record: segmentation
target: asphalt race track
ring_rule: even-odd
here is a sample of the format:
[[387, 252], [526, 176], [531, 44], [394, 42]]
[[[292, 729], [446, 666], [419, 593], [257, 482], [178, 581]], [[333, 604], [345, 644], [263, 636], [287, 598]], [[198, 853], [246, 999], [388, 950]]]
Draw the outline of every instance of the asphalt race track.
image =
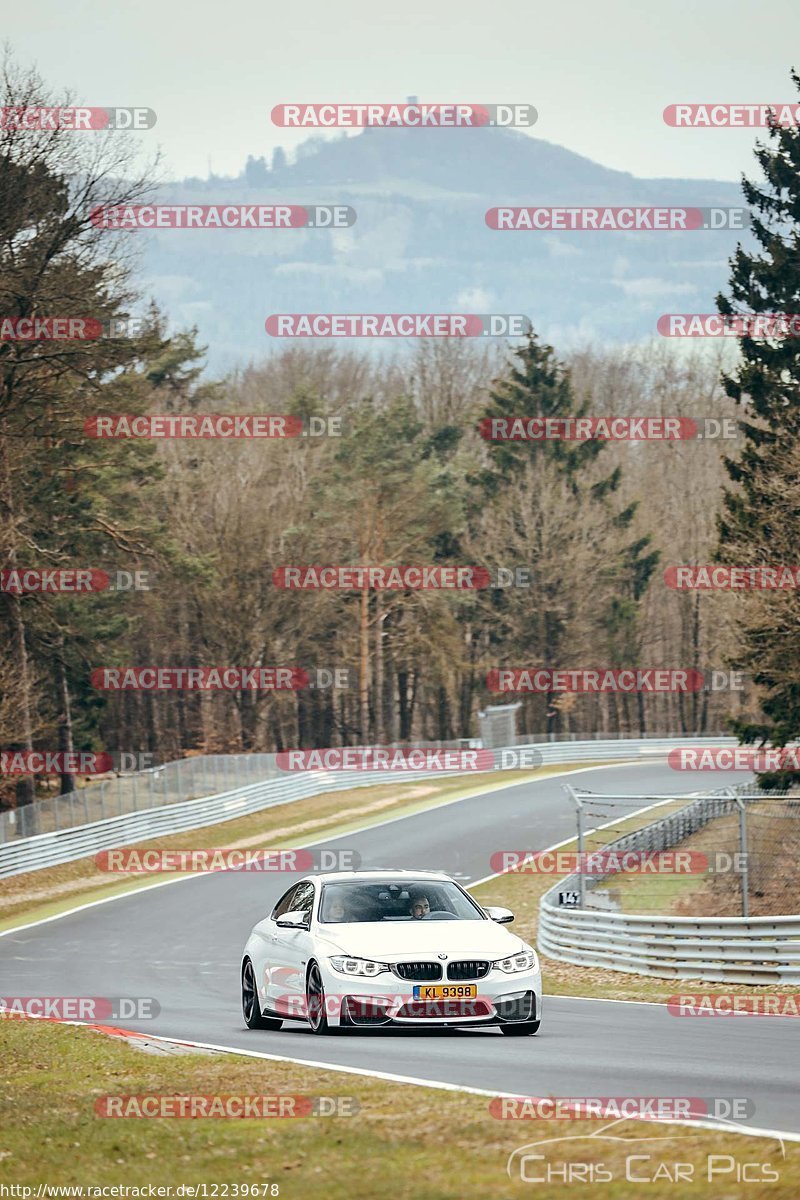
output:
[[[495, 1029], [454, 1031], [363, 1031], [327, 1038], [314, 1037], [304, 1024], [289, 1023], [279, 1032], [245, 1030], [240, 1014], [239, 969], [241, 950], [252, 925], [265, 914], [293, 878], [285, 875], [225, 871], [157, 887], [0, 937], [0, 994], [22, 996], [150, 996], [162, 1007], [156, 1020], [126, 1022], [127, 1027], [162, 1036], [517, 1095], [748, 1097], [756, 1104], [751, 1126], [800, 1134], [800, 1023], [789, 1018], [675, 1018], [661, 1005], [546, 997], [540, 1035], [510, 1040]], [[563, 790], [564, 776], [519, 784], [395, 820], [324, 844], [358, 850], [364, 867], [443, 869], [467, 883], [490, 875], [489, 855], [498, 848], [544, 848], [574, 835], [574, 810]], [[572, 777], [576, 785], [601, 792], [666, 793], [677, 787], [675, 774], [663, 762], [587, 770]], [[709, 785], [705, 777], [685, 775], [677, 785], [685, 793]], [[744, 775], [714, 776], [713, 787], [744, 780]]]

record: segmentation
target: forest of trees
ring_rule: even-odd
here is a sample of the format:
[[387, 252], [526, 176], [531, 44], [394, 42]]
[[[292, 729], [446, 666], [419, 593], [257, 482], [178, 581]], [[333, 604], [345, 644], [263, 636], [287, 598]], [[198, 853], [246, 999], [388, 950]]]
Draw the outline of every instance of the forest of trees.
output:
[[[152, 306], [137, 336], [79, 341], [0, 341], [0, 569], [77, 567], [146, 572], [147, 589], [80, 595], [0, 592], [0, 747], [150, 751], [161, 762], [187, 753], [458, 739], [477, 735], [478, 710], [507, 699], [488, 692], [485, 673], [494, 667], [667, 667], [742, 671], [743, 689], [650, 696], [560, 694], [521, 696], [519, 733], [723, 732], [733, 720], [744, 738], [787, 739], [798, 734], [797, 597], [674, 591], [662, 578], [669, 565], [714, 562], [789, 562], [799, 515], [796, 440], [800, 432], [796, 341], [768, 352], [745, 338], [741, 360], [727, 338], [718, 351], [653, 344], [560, 352], [533, 335], [521, 346], [432, 339], [380, 356], [335, 344], [292, 345], [229, 378], [210, 381], [193, 331], [169, 334], [167, 317]], [[84, 314], [106, 322], [147, 306], [137, 287], [135, 249], [128, 234], [109, 237], [88, 219], [96, 205], [147, 196], [152, 164], [138, 171], [120, 135], [92, 139], [2, 129], [0, 133], [0, 314], [11, 316]], [[743, 435], [733, 440], [492, 443], [479, 435], [480, 418], [495, 416], [655, 415], [738, 419], [749, 404]], [[476, 591], [292, 592], [274, 586], [273, 571], [287, 564], [460, 564], [529, 569], [531, 586]], [[340, 418], [341, 436], [253, 440], [105, 440], [86, 437], [83, 423], [99, 413], [273, 413]], [[348, 687], [279, 692], [98, 692], [91, 671], [105, 666], [286, 666], [348, 670]], [[795, 311], [799, 283], [796, 234], [769, 232], [769, 194], [747, 197], [764, 214], [763, 245], [772, 265], [740, 255], [726, 311]], [[6, 64], [2, 105], [54, 103], [41, 79]], [[782, 129], [764, 159], [779, 193], [790, 186], [769, 155], [792, 157], [797, 210], [798, 131]], [[32, 778], [9, 781], [0, 802], [24, 804], [34, 797]]]

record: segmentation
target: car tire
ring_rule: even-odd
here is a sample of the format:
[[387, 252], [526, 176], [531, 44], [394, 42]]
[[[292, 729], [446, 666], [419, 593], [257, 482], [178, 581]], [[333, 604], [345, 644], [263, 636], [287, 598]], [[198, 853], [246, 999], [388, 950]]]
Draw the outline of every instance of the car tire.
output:
[[320, 970], [316, 962], [312, 962], [308, 971], [306, 985], [306, 995], [307, 1017], [309, 1025], [313, 1033], [322, 1036], [335, 1032], [328, 1022], [325, 1001], [325, 994]]
[[254, 970], [251, 960], [247, 958], [243, 962], [241, 983], [242, 995], [242, 1007], [244, 1022], [248, 1029], [277, 1030], [281, 1029], [283, 1022], [280, 1018], [265, 1017], [261, 1012], [260, 1005], [258, 1001]]
[[500, 1026], [502, 1033], [508, 1036], [529, 1036], [537, 1033], [540, 1027], [541, 1021], [538, 1020], [534, 1021], [504, 1024]]

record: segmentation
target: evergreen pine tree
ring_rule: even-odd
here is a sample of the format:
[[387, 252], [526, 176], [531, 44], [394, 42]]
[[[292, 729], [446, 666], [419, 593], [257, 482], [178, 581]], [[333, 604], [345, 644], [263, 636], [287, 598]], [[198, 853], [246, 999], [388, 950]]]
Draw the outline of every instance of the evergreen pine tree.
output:
[[[742, 337], [740, 358], [734, 371], [722, 377], [727, 394], [741, 405], [742, 454], [725, 462], [733, 487], [726, 491], [720, 525], [720, 556], [723, 561], [745, 565], [774, 564], [782, 546], [796, 539], [800, 524], [797, 490], [800, 467], [800, 339], [791, 336], [778, 338]], [[720, 313], [793, 314], [800, 308], [800, 128], [772, 126], [766, 143], [757, 143], [755, 157], [764, 175], [761, 182], [743, 179], [743, 191], [751, 211], [751, 229], [757, 245], [753, 250], [739, 245], [732, 260], [728, 292], [717, 297]], [[796, 593], [743, 595], [742, 599], [741, 650], [735, 665], [752, 672], [754, 680], [763, 690], [762, 708], [765, 719], [733, 721], [733, 727], [742, 742], [782, 746], [800, 735], [800, 657], [798, 646], [800, 607]], [[789, 779], [780, 773], [762, 777], [766, 785], [784, 785]], [[800, 76], [792, 70], [793, 83], [800, 91]]]

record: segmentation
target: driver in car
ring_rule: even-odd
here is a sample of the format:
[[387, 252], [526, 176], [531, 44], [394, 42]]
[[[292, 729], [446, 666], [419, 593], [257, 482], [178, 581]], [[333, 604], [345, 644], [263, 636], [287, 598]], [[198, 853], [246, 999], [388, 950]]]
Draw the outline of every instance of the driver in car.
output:
[[412, 899], [410, 910], [410, 914], [413, 919], [424, 919], [430, 914], [430, 904], [427, 896], [421, 895]]
[[347, 921], [347, 913], [342, 899], [337, 896], [331, 898], [327, 908], [326, 918], [329, 922], [338, 923]]

